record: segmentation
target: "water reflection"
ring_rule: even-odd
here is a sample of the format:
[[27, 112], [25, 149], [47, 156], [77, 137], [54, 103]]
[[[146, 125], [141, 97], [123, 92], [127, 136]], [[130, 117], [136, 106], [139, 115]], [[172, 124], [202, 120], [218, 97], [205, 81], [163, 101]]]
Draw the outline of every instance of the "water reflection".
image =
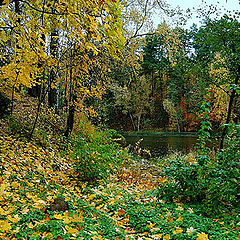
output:
[[151, 151], [152, 156], [155, 157], [163, 156], [168, 154], [169, 152], [174, 151], [180, 151], [184, 153], [188, 153], [189, 151], [193, 149], [196, 144], [197, 140], [197, 135], [186, 135], [182, 134], [177, 136], [175, 135], [159, 135], [161, 136], [154, 134], [145, 136], [139, 135], [130, 135], [124, 134], [125, 137], [128, 144], [134, 145], [136, 142], [142, 138], [143, 140], [140, 145], [141, 147]]

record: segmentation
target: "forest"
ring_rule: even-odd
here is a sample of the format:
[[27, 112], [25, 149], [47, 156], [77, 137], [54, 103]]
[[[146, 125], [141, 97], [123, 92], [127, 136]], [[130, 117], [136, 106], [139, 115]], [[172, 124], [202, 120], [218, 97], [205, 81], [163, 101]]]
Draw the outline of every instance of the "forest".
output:
[[[240, 37], [239, 4], [234, 12], [205, 2], [199, 8], [183, 10], [172, 6], [163, 0], [0, 0], [0, 240], [34, 240], [43, 239], [65, 240], [69, 239], [158, 240], [240, 240], [240, 79]], [[158, 139], [179, 136], [180, 142], [184, 142], [183, 136], [194, 136], [196, 143], [185, 151], [168, 146], [166, 154], [155, 155], [144, 143], [148, 136], [158, 149]], [[201, 21], [187, 27], [187, 22], [195, 12]], [[133, 143], [127, 140], [130, 135], [137, 136]]]

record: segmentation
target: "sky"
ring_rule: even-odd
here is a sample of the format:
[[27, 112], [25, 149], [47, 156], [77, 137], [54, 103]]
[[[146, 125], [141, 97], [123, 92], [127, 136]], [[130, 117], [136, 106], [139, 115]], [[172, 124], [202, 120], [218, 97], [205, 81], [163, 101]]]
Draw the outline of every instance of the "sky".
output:
[[[169, 3], [169, 5], [171, 9], [178, 8], [182, 9], [186, 11], [188, 8], [192, 10], [190, 11], [194, 13], [192, 19], [187, 18], [188, 20], [186, 25], [185, 28], [189, 28], [194, 23], [196, 23], [199, 27], [200, 23], [200, 19], [198, 17], [199, 15], [196, 10], [200, 7], [206, 7], [206, 5], [210, 5], [212, 4], [218, 8], [219, 9], [221, 9], [221, 15], [222, 15], [228, 11], [240, 11], [240, 0], [205, 0], [205, 4], [202, 0], [165, 0], [168, 5]], [[154, 24], [158, 24], [164, 20], [164, 16], [158, 15], [156, 13], [156, 17], [154, 17]], [[216, 15], [212, 13], [211, 17], [216, 17]], [[176, 21], [178, 21], [177, 16], [175, 20]], [[168, 21], [166, 18], [165, 20]]]

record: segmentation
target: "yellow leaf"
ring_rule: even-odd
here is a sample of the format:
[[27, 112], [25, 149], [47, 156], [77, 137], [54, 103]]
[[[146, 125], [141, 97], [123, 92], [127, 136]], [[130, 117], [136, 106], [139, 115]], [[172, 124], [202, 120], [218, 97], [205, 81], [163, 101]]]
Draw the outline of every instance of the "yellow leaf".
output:
[[13, 188], [17, 188], [21, 185], [17, 182], [12, 182], [11, 185]]
[[170, 240], [170, 235], [168, 234], [164, 236], [163, 239], [164, 240]]
[[148, 225], [146, 226], [151, 229], [152, 228], [157, 224], [155, 223], [151, 223]]
[[100, 205], [95, 208], [98, 210], [102, 208], [103, 206], [104, 208], [104, 204]]
[[30, 229], [34, 228], [34, 225], [30, 222], [28, 225], [28, 226]]
[[76, 229], [69, 226], [66, 226], [67, 233], [72, 234], [78, 234], [79, 231]]
[[182, 221], [183, 219], [182, 215], [181, 217], [180, 215], [176, 221]]
[[9, 221], [0, 220], [0, 232], [7, 232], [11, 230], [11, 223], [7, 222]]
[[4, 183], [0, 185], [0, 192], [1, 192], [5, 191], [8, 187], [8, 185]]
[[196, 240], [208, 240], [208, 235], [202, 232], [203, 233], [198, 233], [197, 236], [198, 236]]
[[95, 240], [99, 240], [104, 239], [100, 236], [102, 235], [96, 235], [98, 236], [93, 236], [92, 239]]
[[161, 239], [163, 234], [156, 234], [152, 235], [152, 237], [157, 239]]
[[18, 217], [18, 215], [16, 215], [13, 217], [10, 215], [8, 215], [7, 218], [8, 220], [14, 223], [17, 223], [21, 218]]
[[63, 217], [61, 214], [54, 214], [53, 217], [60, 220], [64, 218]]
[[0, 207], [0, 215], [8, 215], [8, 212], [4, 210], [4, 209]]
[[26, 207], [20, 212], [23, 214], [27, 214], [29, 211], [30, 210]]
[[73, 214], [72, 221], [74, 222], [78, 222], [79, 223], [83, 222], [83, 216], [81, 215], [76, 215], [78, 214], [74, 215]]
[[10, 0], [4, 0], [3, 3], [4, 4], [9, 4], [10, 2]]
[[91, 200], [93, 200], [94, 199], [96, 195], [94, 194], [90, 194], [92, 195], [89, 195], [88, 199]]
[[173, 234], [180, 234], [184, 231], [180, 228], [178, 226], [177, 228], [173, 230]]
[[65, 218], [64, 218], [63, 222], [66, 224], [68, 224], [72, 222], [72, 218], [67, 217]]

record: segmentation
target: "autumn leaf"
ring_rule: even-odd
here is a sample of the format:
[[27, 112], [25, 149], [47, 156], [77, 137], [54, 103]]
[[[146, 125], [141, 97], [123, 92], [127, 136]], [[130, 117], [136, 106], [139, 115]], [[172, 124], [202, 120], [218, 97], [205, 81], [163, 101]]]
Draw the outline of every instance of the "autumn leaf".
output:
[[48, 214], [45, 214], [46, 221], [50, 221], [51, 219]]
[[0, 220], [0, 228], [1, 232], [9, 232], [11, 229], [11, 223], [9, 223], [9, 222], [4, 220]]
[[170, 235], [168, 234], [164, 236], [163, 239], [164, 240], [170, 240]]
[[27, 214], [29, 211], [30, 210], [26, 207], [20, 212], [23, 214]]
[[153, 238], [157, 239], [161, 239], [163, 234], [156, 234], [152, 235]]
[[122, 209], [118, 209], [117, 214], [119, 216], [123, 216], [125, 213], [126, 212]]
[[30, 222], [27, 226], [31, 229], [34, 228], [34, 225]]
[[79, 231], [77, 230], [79, 229], [73, 228], [67, 225], [66, 227], [67, 233], [74, 235], [78, 234]]
[[14, 223], [17, 223], [21, 218], [17, 215], [16, 214], [13, 218], [11, 215], [8, 215], [7, 218], [8, 220]]
[[181, 234], [183, 231], [184, 230], [178, 227], [177, 228], [173, 230], [173, 234]]
[[64, 217], [60, 214], [54, 214], [53, 217], [59, 220], [63, 219]]
[[198, 233], [197, 235], [197, 239], [195, 240], [208, 240], [208, 235], [202, 232], [203, 233]]
[[175, 220], [178, 221], [183, 221], [184, 218], [181, 216], [180, 216]]
[[174, 222], [173, 217], [168, 217], [166, 220], [169, 222], [173, 222], [173, 220]]

